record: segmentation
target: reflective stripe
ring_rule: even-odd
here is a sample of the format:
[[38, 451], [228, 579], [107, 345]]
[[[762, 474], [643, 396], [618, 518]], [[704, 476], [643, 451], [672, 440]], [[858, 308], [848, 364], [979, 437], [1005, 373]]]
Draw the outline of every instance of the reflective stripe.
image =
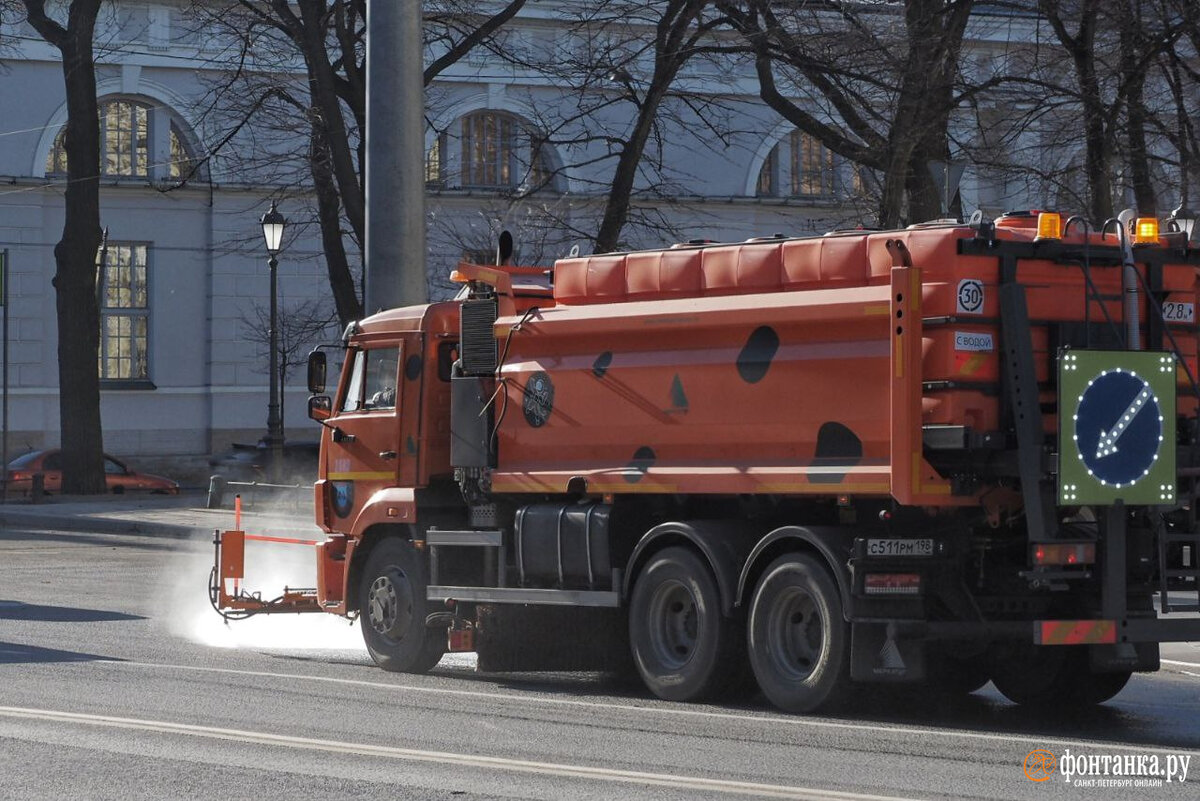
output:
[[355, 472], [329, 473], [326, 478], [330, 480], [386, 480], [395, 478], [395, 473], [391, 471], [376, 471], [374, 472]]
[[1058, 621], [1037, 621], [1035, 625], [1035, 643], [1043, 645], [1111, 644], [1116, 642], [1116, 631], [1115, 620], [1060, 620]]

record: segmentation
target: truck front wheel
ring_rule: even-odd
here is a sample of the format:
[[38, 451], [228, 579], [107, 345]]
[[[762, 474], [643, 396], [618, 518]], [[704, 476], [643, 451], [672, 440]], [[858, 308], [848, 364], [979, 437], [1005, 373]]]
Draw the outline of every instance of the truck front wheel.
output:
[[849, 628], [843, 617], [841, 600], [835, 582], [823, 564], [807, 554], [786, 554], [771, 563], [756, 587], [751, 603], [748, 630], [749, 659], [759, 687], [771, 702], [785, 711], [804, 713], [839, 702], [849, 688]]
[[692, 551], [679, 547], [669, 547], [655, 555], [638, 577], [632, 593], [630, 605], [630, 644], [635, 664], [646, 686], [660, 698], [676, 701], [688, 701], [712, 697], [731, 683], [736, 683], [740, 654], [740, 626], [722, 614], [718, 586], [707, 565]]
[[360, 586], [360, 624], [367, 649], [376, 663], [386, 671], [424, 673], [437, 664], [444, 652], [444, 630], [427, 628], [425, 622], [428, 613], [424, 572], [412, 544], [398, 538], [389, 538], [379, 543], [370, 554], [364, 569]]

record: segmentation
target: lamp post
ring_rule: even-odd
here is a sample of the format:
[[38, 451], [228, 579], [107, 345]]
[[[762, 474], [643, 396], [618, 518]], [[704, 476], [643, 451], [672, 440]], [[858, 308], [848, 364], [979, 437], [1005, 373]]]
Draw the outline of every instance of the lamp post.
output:
[[1180, 205], [1171, 212], [1167, 219], [1168, 227], [1172, 230], [1183, 233], [1184, 247], [1190, 246], [1192, 238], [1195, 233], [1197, 214], [1188, 208], [1186, 197], [1180, 201]]
[[279, 212], [273, 199], [269, 212], [263, 215], [260, 221], [269, 258], [270, 284], [269, 319], [269, 397], [267, 423], [267, 445], [271, 452], [270, 478], [274, 483], [278, 480], [282, 459], [283, 436], [279, 400], [277, 295], [277, 256], [281, 248], [283, 235], [287, 222]]

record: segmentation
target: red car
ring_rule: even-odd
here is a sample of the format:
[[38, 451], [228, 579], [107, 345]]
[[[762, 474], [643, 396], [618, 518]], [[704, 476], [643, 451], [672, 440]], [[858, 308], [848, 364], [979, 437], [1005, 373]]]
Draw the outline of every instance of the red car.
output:
[[[29, 493], [34, 475], [40, 472], [44, 478], [44, 488], [47, 493], [60, 491], [62, 483], [61, 454], [59, 448], [28, 452], [8, 463], [6, 488], [9, 493]], [[105, 454], [104, 465], [107, 489], [117, 495], [131, 490], [163, 494], [179, 494], [178, 482], [160, 476], [135, 472], [119, 461]]]

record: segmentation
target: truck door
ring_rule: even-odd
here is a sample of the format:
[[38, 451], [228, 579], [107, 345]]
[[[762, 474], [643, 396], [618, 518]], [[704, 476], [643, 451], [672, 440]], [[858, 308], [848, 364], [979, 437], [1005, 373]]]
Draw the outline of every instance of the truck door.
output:
[[327, 478], [330, 483], [329, 500], [334, 519], [334, 528], [346, 530], [343, 525], [353, 520], [372, 495], [380, 488], [397, 485], [399, 464], [399, 435], [404, 393], [398, 391], [404, 347], [397, 342], [348, 351], [350, 365], [332, 422], [334, 430], [324, 432], [328, 439]]

